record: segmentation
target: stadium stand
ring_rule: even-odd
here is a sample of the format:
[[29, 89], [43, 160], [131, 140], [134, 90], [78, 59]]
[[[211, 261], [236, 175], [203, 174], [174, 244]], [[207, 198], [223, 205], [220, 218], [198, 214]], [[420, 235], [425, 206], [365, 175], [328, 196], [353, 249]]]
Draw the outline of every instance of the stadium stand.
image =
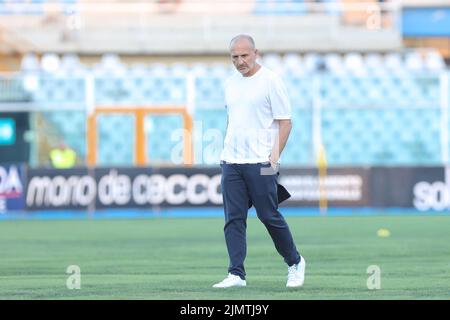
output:
[[[178, 57], [192, 54], [211, 55], [224, 54], [230, 34], [236, 34], [231, 26], [236, 22], [256, 35], [262, 53], [261, 62], [284, 77], [293, 106], [294, 138], [287, 146], [282, 160], [285, 165], [312, 165], [316, 159], [314, 142], [319, 137], [325, 148], [329, 165], [433, 165], [441, 162], [442, 73], [447, 72], [444, 59], [438, 52], [430, 49], [401, 51], [401, 37], [394, 18], [400, 9], [392, 1], [383, 1], [380, 29], [372, 33], [367, 23], [367, 11], [364, 19], [357, 1], [253, 0], [216, 5], [204, 0], [166, 2], [152, 1], [140, 6], [136, 1], [120, 1], [48, 0], [12, 1], [0, 0], [0, 14], [3, 21], [0, 30], [5, 37], [11, 29], [16, 37], [36, 50], [26, 50], [20, 63], [20, 72], [0, 75], [0, 103], [26, 103], [60, 134], [81, 158], [86, 158], [86, 116], [91, 106], [185, 106], [192, 112], [195, 128], [205, 131], [216, 128], [224, 135], [226, 120], [222, 87], [224, 80], [235, 71], [222, 59], [189, 62]], [[134, 164], [133, 145], [137, 142], [126, 138], [134, 135], [135, 124], [133, 115], [113, 114], [98, 116], [98, 164]], [[146, 146], [147, 158], [152, 162], [170, 163], [171, 154], [176, 142], [171, 140], [171, 132], [183, 126], [180, 114], [150, 114], [145, 117]], [[136, 49], [142, 57], [157, 56], [151, 61], [137, 58], [131, 63], [120, 56], [136, 54]], [[93, 54], [101, 58], [90, 64], [83, 60], [84, 54]], [[108, 3], [105, 15], [110, 19], [102, 19], [100, 4]], [[75, 28], [73, 19], [82, 18], [83, 28]], [[377, 0], [368, 0], [365, 5], [378, 4]], [[266, 26], [270, 18], [270, 32], [259, 26]], [[196, 154], [195, 163], [201, 164], [202, 160]], [[136, 20], [136, 10], [143, 11]], [[106, 37], [104, 32], [115, 35]], [[171, 31], [165, 35], [161, 30]]]
[[[315, 162], [312, 141], [314, 112], [320, 103], [321, 135], [330, 165], [411, 165], [415, 164], [432, 165], [440, 162], [440, 75], [445, 69], [445, 63], [440, 55], [433, 51], [415, 51], [402, 54], [395, 52], [384, 54], [374, 53], [362, 54], [354, 52], [342, 55], [337, 53], [279, 54], [269, 53], [260, 58], [264, 64], [283, 75], [292, 101], [295, 140], [287, 145], [283, 160], [286, 165], [306, 165]], [[221, 88], [224, 80], [234, 71], [229, 64], [212, 63], [141, 64], [127, 65], [115, 54], [105, 54], [99, 63], [89, 67], [82, 64], [76, 55], [66, 55], [44, 54], [40, 60], [28, 53], [22, 60], [20, 75], [14, 79], [16, 84], [31, 74], [37, 79], [37, 84], [30, 90], [23, 81], [16, 95], [6, 95], [16, 90], [1, 90], [1, 100], [19, 100], [19, 94], [25, 95], [33, 102], [43, 106], [72, 104], [71, 111], [50, 111], [45, 113], [45, 118], [57, 128], [67, 143], [82, 157], [86, 155], [85, 130], [87, 77], [94, 78], [95, 105], [182, 105], [187, 103], [189, 80], [194, 85], [194, 119], [203, 131], [217, 127], [224, 135], [226, 120], [223, 95]], [[133, 116], [103, 115], [98, 118], [100, 140], [109, 142], [99, 144], [99, 164], [133, 164], [133, 156], [129, 137], [133, 136]], [[177, 141], [170, 141], [172, 131], [183, 126], [179, 115], [150, 115], [146, 119], [147, 149], [149, 160], [170, 163], [171, 152]]]

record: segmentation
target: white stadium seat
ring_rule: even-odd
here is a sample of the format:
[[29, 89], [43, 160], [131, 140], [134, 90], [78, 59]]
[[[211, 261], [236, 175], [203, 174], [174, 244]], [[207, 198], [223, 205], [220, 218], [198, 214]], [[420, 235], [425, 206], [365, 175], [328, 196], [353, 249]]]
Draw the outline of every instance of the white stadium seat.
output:
[[42, 56], [41, 61], [41, 70], [48, 73], [56, 73], [58, 70], [60, 66], [60, 59], [58, 55], [51, 53], [47, 53]]
[[423, 70], [425, 66], [424, 61], [420, 52], [408, 52], [405, 57], [405, 67], [410, 71], [415, 72], [419, 72]]
[[433, 71], [440, 70], [444, 70], [445, 68], [445, 62], [441, 55], [437, 52], [435, 51], [431, 51], [429, 52], [428, 52], [425, 58], [425, 67], [429, 70]]
[[303, 63], [307, 72], [312, 72], [318, 70], [320, 66], [321, 66], [323, 62], [323, 58], [320, 54], [316, 53], [308, 53], [304, 55], [303, 59]]
[[28, 53], [24, 55], [21, 61], [21, 70], [26, 72], [31, 71], [36, 71], [40, 69], [40, 65], [38, 57], [33, 53]]
[[262, 61], [263, 65], [264, 65], [273, 71], [280, 74], [283, 72], [283, 62], [280, 55], [272, 53], [267, 53], [269, 54], [265, 54], [262, 58]]
[[329, 70], [331, 73], [336, 74], [345, 74], [346, 70], [345, 71], [345, 66], [342, 58], [339, 54], [335, 53], [327, 53], [329, 54], [325, 54], [324, 59], [325, 65], [328, 71]]
[[400, 53], [395, 52], [391, 52], [391, 53], [386, 54], [384, 58], [384, 63], [386, 67], [391, 73], [396, 74], [404, 74], [406, 70], [404, 64], [403, 59]]
[[305, 73], [306, 69], [303, 64], [302, 59], [302, 58], [299, 54], [293, 53], [288, 53], [283, 57], [284, 71], [285, 75], [288, 71], [289, 72], [293, 74], [298, 75]]
[[344, 60], [345, 67], [354, 74], [360, 75], [364, 75], [367, 74], [367, 67], [364, 63], [363, 56], [359, 53], [353, 52], [345, 55]]

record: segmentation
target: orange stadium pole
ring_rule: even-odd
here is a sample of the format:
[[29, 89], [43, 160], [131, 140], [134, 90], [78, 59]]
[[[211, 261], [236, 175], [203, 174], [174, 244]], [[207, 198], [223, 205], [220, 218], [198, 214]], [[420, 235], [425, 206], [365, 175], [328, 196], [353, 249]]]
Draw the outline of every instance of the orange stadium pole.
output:
[[145, 139], [144, 122], [146, 113], [145, 110], [139, 109], [135, 110], [136, 120], [135, 133], [136, 131], [135, 152], [135, 160], [137, 165], [142, 166], [146, 166], [146, 146]]

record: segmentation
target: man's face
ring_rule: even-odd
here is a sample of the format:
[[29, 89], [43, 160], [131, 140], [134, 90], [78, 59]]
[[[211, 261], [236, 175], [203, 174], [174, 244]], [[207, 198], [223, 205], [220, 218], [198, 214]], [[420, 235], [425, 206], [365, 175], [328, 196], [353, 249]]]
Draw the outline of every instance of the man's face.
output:
[[239, 39], [232, 44], [230, 48], [230, 53], [232, 61], [235, 67], [243, 76], [247, 76], [252, 75], [252, 71], [253, 71], [256, 65], [257, 51], [253, 46], [249, 40], [243, 39]]

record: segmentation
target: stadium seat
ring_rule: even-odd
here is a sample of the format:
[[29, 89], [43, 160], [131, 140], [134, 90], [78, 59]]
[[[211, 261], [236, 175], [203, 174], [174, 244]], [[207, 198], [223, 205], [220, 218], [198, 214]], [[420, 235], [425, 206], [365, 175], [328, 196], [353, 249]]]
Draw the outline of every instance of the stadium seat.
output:
[[419, 52], [408, 52], [405, 57], [405, 66], [408, 71], [415, 72], [420, 72], [424, 70], [425, 68], [424, 62], [422, 56]]
[[342, 4], [340, 0], [321, 0], [323, 1], [319, 1], [324, 5], [326, 13], [332, 15], [341, 15], [342, 13]]
[[128, 69], [128, 74], [129, 72], [130, 76], [141, 77], [145, 77], [150, 75], [151, 73], [151, 71], [149, 67], [144, 63], [133, 63]]
[[26, 72], [30, 72], [38, 71], [40, 68], [40, 63], [38, 57], [33, 53], [27, 53], [22, 57], [21, 64], [21, 71]]
[[202, 63], [194, 63], [196, 64], [192, 65], [190, 72], [195, 76], [207, 76], [208, 72], [208, 67], [206, 64]]
[[364, 59], [363, 63], [368, 69], [373, 70], [380, 68], [385, 68], [382, 55], [377, 53], [369, 53], [365, 55], [363, 59]]
[[[440, 160], [440, 77], [443, 60], [436, 52], [428, 52], [420, 63], [421, 53], [406, 54], [404, 62], [401, 53], [392, 52], [385, 55], [370, 53], [363, 57], [358, 53], [350, 53], [342, 57], [336, 53], [325, 54], [307, 53], [302, 57], [299, 53], [267, 54], [262, 59], [265, 65], [276, 70], [282, 69], [292, 106], [293, 129], [291, 134], [296, 137], [296, 144], [288, 143], [282, 160], [285, 165], [307, 165], [314, 162], [312, 129], [314, 101], [320, 101], [322, 122], [322, 136], [330, 165], [407, 165], [438, 164]], [[100, 63], [91, 68], [94, 78], [96, 103], [103, 104], [124, 105], [186, 105], [188, 97], [188, 77], [192, 76], [194, 88], [194, 127], [207, 131], [216, 129], [221, 135], [225, 135], [226, 113], [224, 106], [223, 83], [230, 74], [237, 72], [230, 64], [219, 62], [213, 64], [197, 63], [191, 66], [184, 63], [166, 64], [160, 62], [147, 67], [144, 63], [125, 66], [117, 55], [105, 55]], [[43, 106], [47, 104], [62, 105], [68, 102], [82, 106], [85, 101], [85, 73], [90, 71], [79, 60], [77, 56], [63, 55], [58, 73], [35, 73], [40, 64], [35, 55], [23, 56], [21, 82], [35, 103]], [[132, 116], [111, 115], [102, 117], [99, 134], [110, 146], [99, 146], [101, 162], [106, 165], [114, 153], [118, 154], [115, 164], [133, 164], [134, 151], [129, 142], [116, 137], [115, 127], [120, 127], [120, 135], [133, 135], [134, 125]], [[170, 159], [173, 142], [160, 143], [182, 125], [179, 115], [152, 117], [146, 122], [146, 132], [152, 139], [148, 144], [149, 154], [155, 161], [166, 162]], [[85, 127], [81, 126], [82, 134], [64, 125], [73, 119], [78, 123], [84, 120], [84, 115], [72, 112], [66, 117], [48, 115], [49, 119], [70, 144], [83, 154], [85, 147], [84, 140]], [[209, 161], [216, 162], [219, 152], [214, 149], [208, 157]], [[55, 70], [51, 56], [47, 57], [48, 65], [46, 70]], [[196, 164], [204, 162], [203, 155], [195, 155]], [[163, 134], [152, 132], [155, 128]]]
[[122, 63], [119, 56], [115, 54], [104, 54], [101, 59], [99, 64], [94, 65], [93, 71], [95, 75], [109, 76], [113, 75], [114, 76], [123, 76], [127, 72], [126, 68]]
[[292, 104], [294, 108], [310, 108], [312, 105], [312, 98], [314, 93], [313, 90], [312, 83], [307, 76], [299, 76], [291, 73], [287, 73], [284, 78], [287, 90]]
[[435, 51], [431, 51], [427, 53], [425, 60], [425, 67], [430, 71], [440, 71], [445, 69], [445, 62], [441, 55], [437, 52]]
[[262, 61], [263, 65], [267, 67], [273, 71], [279, 74], [282, 74], [284, 70], [283, 63], [283, 61], [280, 55], [278, 54], [271, 53], [267, 53], [262, 57]]
[[230, 66], [222, 63], [215, 63], [210, 66], [210, 72], [212, 76], [220, 78], [224, 78], [224, 79], [230, 76], [232, 71]]
[[130, 115], [116, 114], [110, 115], [99, 115], [97, 119], [98, 137], [99, 143], [97, 152], [98, 156], [97, 163], [100, 165], [132, 165], [134, 162], [134, 122], [134, 117]]
[[210, 76], [197, 76], [195, 79], [195, 103], [197, 108], [219, 108], [223, 107], [225, 103], [224, 100], [223, 89], [222, 91], [224, 79], [226, 78], [209, 75]]
[[281, 162], [283, 166], [291, 166], [306, 165], [314, 162], [312, 143], [312, 114], [311, 109], [301, 108], [293, 108], [292, 113], [292, 124], [291, 137], [286, 146], [282, 156]]
[[81, 63], [79, 58], [77, 55], [73, 54], [64, 54], [61, 58], [60, 68], [57, 72], [58, 74], [63, 75], [71, 76], [75, 75], [78, 76], [82, 76], [87, 72], [87, 68]]
[[367, 68], [364, 62], [362, 55], [358, 53], [354, 52], [353, 53], [349, 53], [344, 56], [344, 64], [347, 70], [349, 70], [351, 74], [360, 75], [366, 75], [367, 73]]
[[386, 67], [390, 72], [398, 75], [399, 74], [403, 74], [407, 71], [404, 65], [403, 59], [400, 53], [393, 52], [385, 55], [384, 59], [384, 63]]
[[194, 115], [195, 122], [194, 123], [195, 136], [194, 143], [194, 150], [196, 151], [194, 155], [196, 164], [211, 165], [217, 165], [220, 160], [220, 155], [223, 145], [223, 141], [226, 132], [227, 114], [225, 107], [223, 105], [222, 107], [205, 109], [197, 108]]
[[293, 53], [287, 53], [283, 58], [283, 74], [288, 75], [286, 74], [298, 75], [298, 76], [302, 75], [306, 73], [306, 69], [303, 65], [302, 58], [299, 54]]
[[146, 140], [147, 146], [146, 150], [149, 163], [161, 163], [161, 162], [174, 164], [178, 162], [181, 163], [182, 158], [182, 154], [175, 154], [177, 149], [176, 146], [180, 144], [183, 132], [182, 133], [183, 127], [182, 118], [178, 115], [161, 115], [151, 114], [146, 117]]
[[171, 72], [170, 68], [165, 64], [161, 63], [154, 63], [150, 65], [150, 69], [149, 70], [152, 76], [157, 77], [169, 77]]
[[363, 57], [363, 63], [369, 74], [376, 76], [382, 77], [389, 76], [388, 74], [389, 70], [385, 63], [385, 62], [382, 55], [377, 53], [369, 53]]
[[315, 53], [306, 53], [303, 58], [303, 61], [307, 72], [314, 72], [324, 67], [324, 60], [322, 55]]
[[254, 14], [273, 14], [282, 15], [299, 14], [303, 14], [307, 12], [307, 8], [306, 7], [303, 0], [256, 0], [255, 5]]
[[335, 53], [326, 53], [324, 57], [324, 61], [326, 69], [333, 74], [343, 74], [346, 72], [344, 63], [342, 58], [339, 54]]
[[170, 66], [170, 74], [177, 77], [182, 77], [187, 76], [187, 75], [189, 72], [189, 68], [187, 64], [183, 63], [175, 63]]
[[58, 55], [51, 53], [47, 53], [42, 56], [41, 61], [41, 69], [43, 72], [50, 73], [56, 73], [58, 70], [60, 66], [60, 59]]

